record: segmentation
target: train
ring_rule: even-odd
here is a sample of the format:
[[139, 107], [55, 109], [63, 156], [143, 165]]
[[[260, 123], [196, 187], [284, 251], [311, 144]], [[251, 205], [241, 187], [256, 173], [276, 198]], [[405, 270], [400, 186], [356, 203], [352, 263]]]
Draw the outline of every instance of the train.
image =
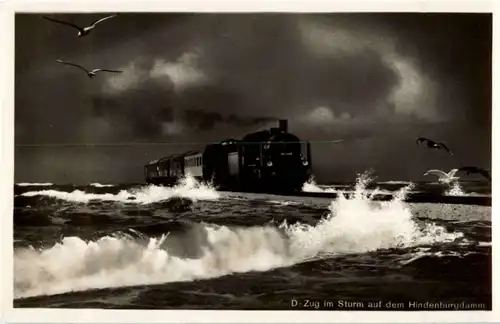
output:
[[179, 154], [164, 157], [148, 162], [144, 167], [144, 175], [147, 183], [157, 185], [174, 185], [188, 174], [200, 181], [210, 184], [219, 190], [236, 191], [271, 192], [292, 192], [301, 191], [303, 185], [311, 176], [312, 172], [311, 149], [309, 141], [302, 141], [295, 135], [288, 132], [288, 120], [278, 120], [278, 127], [273, 127], [248, 134], [239, 140], [231, 138], [207, 145], [199, 150], [192, 150]]

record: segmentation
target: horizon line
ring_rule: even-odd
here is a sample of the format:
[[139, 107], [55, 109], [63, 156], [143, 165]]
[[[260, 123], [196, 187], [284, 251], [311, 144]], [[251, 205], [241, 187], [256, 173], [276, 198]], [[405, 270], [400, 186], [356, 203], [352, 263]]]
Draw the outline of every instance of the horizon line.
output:
[[[221, 144], [225, 141], [218, 141], [214, 142], [137, 142], [115, 143], [55, 143], [33, 144], [15, 144], [15, 147], [65, 147], [63, 146], [72, 147], [88, 147], [111, 146], [144, 146], [167, 145], [204, 145], [217, 144]], [[261, 141], [257, 142], [246, 142], [234, 140], [235, 144], [269, 144], [273, 145], [284, 144], [295, 144], [308, 143], [312, 144], [331, 143], [335, 143], [342, 142], [343, 138], [338, 140], [329, 140], [307, 141], [276, 142], [265, 142]]]

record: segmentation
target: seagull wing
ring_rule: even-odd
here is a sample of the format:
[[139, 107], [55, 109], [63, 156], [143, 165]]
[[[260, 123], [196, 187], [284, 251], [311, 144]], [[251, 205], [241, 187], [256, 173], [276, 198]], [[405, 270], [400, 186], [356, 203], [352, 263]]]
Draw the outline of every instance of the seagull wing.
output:
[[69, 62], [66, 62], [61, 60], [57, 60], [57, 62], [62, 64], [74, 66], [81, 69], [87, 73], [88, 73], [88, 70], [85, 68], [77, 64]]
[[114, 17], [118, 15], [119, 14], [114, 14], [97, 20], [92, 23], [91, 26], [94, 26], [106, 20]]
[[72, 23], [67, 22], [59, 20], [58, 20], [44, 16], [42, 17], [45, 19], [54, 22], [70, 26], [77, 29], [77, 30], [81, 31], [84, 29]]
[[443, 143], [439, 143], [439, 147], [440, 146], [446, 150], [451, 154], [449, 155], [453, 155], [452, 151]]
[[456, 173], [458, 170], [459, 169], [453, 169], [448, 173], [448, 177], [454, 177]]
[[123, 71], [118, 70], [102, 69], [96, 69], [92, 71], [96, 73], [99, 72], [108, 72], [119, 73], [123, 73]]
[[417, 145], [423, 142], [429, 141], [428, 140], [428, 139], [421, 137], [416, 140]]
[[443, 178], [448, 178], [448, 174], [440, 170], [429, 170], [423, 175], [435, 175], [439, 177], [440, 179]]

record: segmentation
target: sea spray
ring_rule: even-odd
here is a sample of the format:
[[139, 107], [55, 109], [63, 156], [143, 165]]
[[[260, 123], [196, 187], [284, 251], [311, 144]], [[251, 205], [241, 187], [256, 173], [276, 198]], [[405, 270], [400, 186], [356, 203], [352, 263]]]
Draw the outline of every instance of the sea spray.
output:
[[444, 228], [431, 224], [425, 224], [422, 229], [413, 219], [413, 215], [404, 201], [408, 192], [414, 188], [413, 183], [398, 191], [391, 201], [381, 202], [376, 202], [371, 199], [378, 194], [377, 190], [367, 192], [366, 187], [370, 182], [369, 174], [364, 174], [359, 176], [356, 184], [354, 193], [348, 194], [338, 191], [338, 197], [329, 206], [330, 213], [313, 227], [307, 224], [282, 225], [293, 238], [292, 242], [297, 250], [302, 250], [304, 257], [312, 257], [317, 254], [360, 253], [390, 248], [407, 247], [414, 245], [452, 241], [464, 235], [460, 233], [448, 233]]
[[[426, 223], [420, 226], [414, 221], [411, 213], [404, 201], [407, 192], [411, 189], [411, 185], [400, 190], [391, 201], [374, 202], [371, 198], [374, 193], [365, 190], [370, 178], [359, 177], [353, 194], [338, 192], [339, 196], [329, 205], [329, 213], [315, 225], [282, 223], [279, 227], [269, 226], [234, 227], [202, 223], [197, 223], [192, 233], [166, 233], [157, 237], [144, 237], [147, 243], [132, 236], [106, 236], [94, 241], [85, 241], [78, 237], [66, 237], [50, 248], [40, 250], [21, 248], [14, 250], [14, 292], [16, 298], [101, 288], [154, 284], [212, 278], [239, 272], [264, 271], [280, 267], [286, 267], [319, 257], [325, 258], [347, 253], [361, 253], [383, 249], [413, 247], [453, 241], [462, 237], [463, 233], [449, 233], [444, 228], [431, 223]], [[195, 239], [186, 240], [201, 253], [196, 257], [189, 257], [174, 253], [172, 245], [178, 235], [196, 235]]]
[[210, 185], [198, 182], [194, 177], [188, 175], [184, 178], [180, 179], [179, 184], [172, 187], [167, 187], [151, 185], [134, 189], [122, 190], [116, 194], [108, 193], [101, 194], [89, 193], [79, 190], [75, 190], [71, 192], [52, 190], [30, 191], [22, 194], [22, 196], [47, 196], [72, 202], [86, 203], [92, 200], [110, 201], [145, 204], [152, 203], [167, 199], [174, 196], [185, 198], [189, 198], [194, 200], [203, 199], [210, 200], [219, 198], [217, 191]]
[[450, 187], [445, 193], [445, 195], [456, 196], [463, 196], [468, 194], [464, 192], [462, 188], [458, 182], [453, 182], [450, 186]]
[[91, 186], [98, 188], [110, 187], [114, 187], [116, 185], [110, 184], [106, 184], [94, 183], [90, 183], [90, 187]]
[[334, 193], [337, 191], [333, 188], [322, 188], [318, 186], [313, 175], [308, 179], [308, 181], [303, 184], [302, 191], [305, 192], [319, 192]]
[[[305, 192], [332, 193], [338, 194], [339, 193], [347, 193], [348, 191], [340, 188], [351, 187], [347, 185], [341, 186], [330, 186], [318, 185], [313, 175], [308, 180], [308, 181], [303, 184], [302, 191]], [[357, 175], [356, 179], [355, 186], [362, 186], [365, 193], [369, 191], [367, 188], [368, 184], [373, 183], [375, 179], [374, 175], [375, 171], [371, 169]], [[377, 187], [373, 191], [374, 194], [392, 194], [392, 192], [386, 190], [382, 190]], [[406, 185], [412, 184], [409, 181]], [[357, 190], [354, 188], [354, 192]]]
[[51, 183], [16, 183], [17, 186], [24, 186], [22, 187], [27, 186], [52, 186], [55, 184]]

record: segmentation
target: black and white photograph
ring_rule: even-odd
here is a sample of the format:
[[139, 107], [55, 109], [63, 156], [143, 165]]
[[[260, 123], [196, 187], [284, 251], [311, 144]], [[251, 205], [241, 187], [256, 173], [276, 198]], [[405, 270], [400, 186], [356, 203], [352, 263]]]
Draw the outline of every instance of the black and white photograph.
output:
[[297, 312], [386, 311], [397, 312], [492, 311], [492, 168], [492, 102], [493, 14], [489, 12], [266, 12], [126, 11], [88, 9], [84, 12], [39, 11], [17, 12], [13, 18], [13, 168], [11, 177], [13, 242], [7, 251], [12, 254], [12, 308], [67, 309], [289, 311]]

